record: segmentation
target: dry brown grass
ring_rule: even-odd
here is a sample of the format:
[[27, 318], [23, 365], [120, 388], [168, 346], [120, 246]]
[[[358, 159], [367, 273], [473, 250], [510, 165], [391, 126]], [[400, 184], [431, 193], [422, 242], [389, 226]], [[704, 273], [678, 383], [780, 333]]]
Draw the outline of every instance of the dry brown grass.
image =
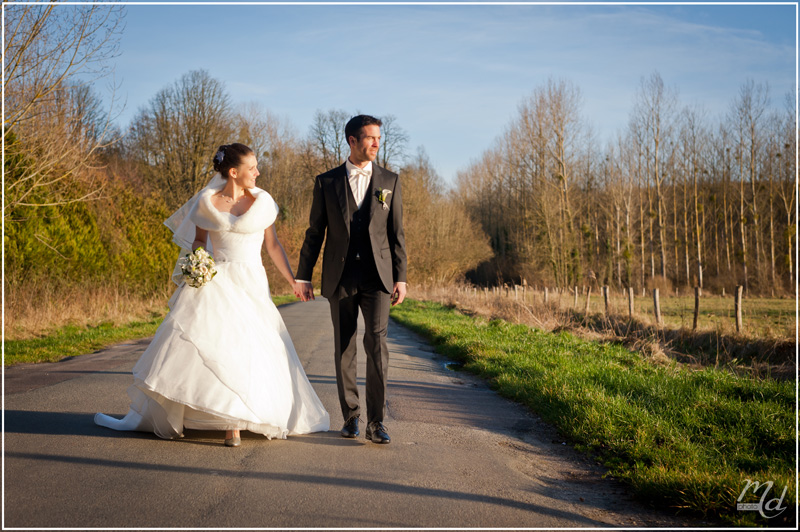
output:
[[737, 334], [727, 328], [704, 329], [695, 331], [682, 327], [659, 326], [647, 315], [636, 314], [632, 319], [625, 315], [584, 312], [585, 296], [579, 302], [579, 311], [574, 308], [574, 296], [567, 294], [549, 294], [548, 303], [544, 302], [542, 293], [518, 292], [515, 299], [514, 290], [493, 292], [461, 284], [445, 286], [414, 286], [410, 297], [438, 302], [487, 319], [500, 319], [553, 332], [568, 331], [580, 337], [594, 341], [622, 343], [629, 349], [640, 353], [648, 360], [657, 365], [679, 364], [690, 367], [726, 367], [738, 373], [745, 373], [760, 377], [769, 377], [792, 380], [796, 374], [795, 352], [797, 347], [794, 339], [783, 337], [758, 337], [751, 334]]
[[175, 286], [170, 283], [148, 294], [142, 294], [118, 283], [102, 284], [85, 283], [61, 288], [44, 282], [20, 286], [5, 286], [4, 325], [5, 338], [14, 340], [41, 337], [67, 325], [80, 326], [96, 325], [103, 323], [124, 324], [166, 314], [168, 300]]

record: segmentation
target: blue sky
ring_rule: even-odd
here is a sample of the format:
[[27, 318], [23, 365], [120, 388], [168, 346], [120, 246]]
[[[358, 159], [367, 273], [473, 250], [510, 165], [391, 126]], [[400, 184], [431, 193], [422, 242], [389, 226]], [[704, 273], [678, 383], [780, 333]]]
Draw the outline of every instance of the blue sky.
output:
[[641, 78], [657, 70], [668, 85], [678, 88], [682, 104], [701, 104], [712, 118], [724, 112], [746, 79], [770, 83], [774, 106], [780, 107], [796, 79], [796, 5], [563, 5], [417, 6], [361, 5], [354, 6], [200, 5], [128, 5], [120, 56], [116, 60], [116, 80], [128, 104], [117, 122], [124, 128], [135, 114], [155, 93], [188, 71], [201, 68], [224, 82], [234, 102], [256, 101], [293, 124], [298, 133], [305, 136], [316, 110], [341, 109], [378, 115], [393, 114], [410, 136], [411, 151], [422, 144], [441, 175], [451, 183], [456, 173], [492, 145], [514, 117], [519, 102], [549, 78], [566, 79], [582, 89], [583, 114], [601, 140], [610, 137], [626, 125]]

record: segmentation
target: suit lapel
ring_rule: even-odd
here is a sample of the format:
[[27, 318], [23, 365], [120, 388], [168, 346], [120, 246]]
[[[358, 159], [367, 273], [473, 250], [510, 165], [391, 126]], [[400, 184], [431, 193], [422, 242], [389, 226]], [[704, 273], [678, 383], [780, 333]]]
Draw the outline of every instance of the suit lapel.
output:
[[376, 196], [376, 192], [383, 189], [384, 182], [381, 168], [379, 167], [373, 161], [373, 170], [372, 177], [369, 189], [367, 191], [367, 197], [364, 199], [369, 201], [369, 219], [371, 223], [375, 211], [379, 203]]
[[350, 230], [350, 221], [347, 192], [347, 187], [349, 187], [349, 183], [347, 179], [347, 174], [345, 165], [343, 163], [337, 170], [333, 181], [336, 194], [339, 202], [340, 208], [348, 235]]
[[[345, 164], [337, 168], [336, 174], [333, 181], [334, 186], [345, 225], [349, 235], [350, 227], [350, 217], [348, 197], [349, 183]], [[379, 204], [376, 194], [378, 190], [383, 190], [386, 185], [382, 169], [373, 162], [373, 171], [371, 180], [364, 199], [368, 202], [369, 215], [370, 223]]]

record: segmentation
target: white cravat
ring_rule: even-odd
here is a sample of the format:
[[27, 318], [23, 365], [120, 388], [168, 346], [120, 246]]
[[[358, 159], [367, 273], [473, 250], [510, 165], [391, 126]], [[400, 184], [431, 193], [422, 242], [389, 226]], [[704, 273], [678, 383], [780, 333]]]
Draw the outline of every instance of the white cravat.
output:
[[349, 184], [358, 208], [361, 208], [367, 193], [373, 169], [371, 160], [363, 169], [351, 163], [348, 158], [345, 164], [348, 175]]

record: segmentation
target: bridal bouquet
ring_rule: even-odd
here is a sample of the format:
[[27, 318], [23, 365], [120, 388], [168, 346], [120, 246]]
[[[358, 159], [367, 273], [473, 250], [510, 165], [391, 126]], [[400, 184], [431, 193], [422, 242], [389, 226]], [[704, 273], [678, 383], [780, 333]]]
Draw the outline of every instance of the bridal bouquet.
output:
[[189, 286], [198, 288], [210, 282], [217, 272], [213, 257], [203, 248], [201, 247], [179, 259], [179, 262], [184, 280]]

